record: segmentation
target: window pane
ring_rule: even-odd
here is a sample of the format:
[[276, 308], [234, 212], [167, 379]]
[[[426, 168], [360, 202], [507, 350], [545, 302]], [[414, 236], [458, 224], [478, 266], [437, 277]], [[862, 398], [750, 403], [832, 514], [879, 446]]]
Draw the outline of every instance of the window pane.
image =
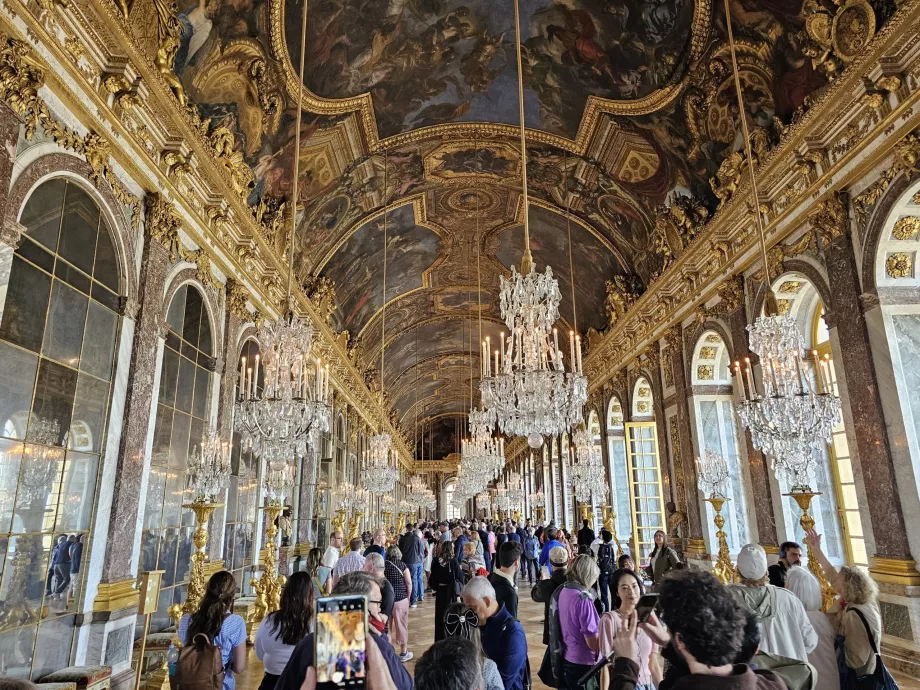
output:
[[88, 297], [58, 281], [54, 281], [51, 299], [51, 305], [44, 335], [43, 355], [75, 368], [79, 365], [88, 305]]
[[69, 663], [74, 632], [74, 615], [69, 615], [58, 618], [51, 618], [44, 620], [40, 626], [33, 665], [33, 678], [38, 679], [48, 674], [66, 667]]
[[[159, 532], [156, 530], [145, 530], [142, 534], [142, 541], [140, 559], [141, 564], [144, 571], [156, 570], [158, 553], [159, 539]], [[159, 517], [159, 513], [157, 513], [157, 518]]]
[[173, 425], [173, 429], [171, 437], [169, 463], [170, 468], [180, 469], [185, 467], [188, 455], [190, 426], [191, 418], [187, 415], [177, 411], [174, 414]]
[[22, 532], [21, 526], [12, 527], [12, 517], [21, 464], [22, 444], [0, 438], [0, 533], [7, 532]]
[[172, 426], [173, 409], [161, 404], [158, 407], [153, 444], [151, 462], [151, 466], [167, 466]]
[[111, 378], [116, 337], [118, 318], [116, 314], [94, 302], [90, 302], [88, 310], [84, 339], [85, 345], [82, 354], [80, 369], [107, 381]]
[[80, 373], [78, 377], [75, 403], [69, 443], [69, 448], [86, 451], [100, 452], [103, 442], [109, 390], [109, 383], [86, 374]]
[[195, 376], [195, 366], [190, 360], [180, 357], [176, 401], [175, 405], [178, 410], [185, 412], [191, 412], [192, 408]]
[[69, 451], [67, 456], [61, 493], [61, 503], [56, 531], [84, 531], [89, 529], [95, 497], [96, 481], [99, 457], [96, 455]]
[[99, 219], [99, 209], [93, 200], [77, 184], [67, 184], [59, 249], [59, 255], [88, 274], [92, 274]]
[[23, 465], [20, 476], [20, 486], [17, 495], [15, 512], [13, 518], [13, 530], [21, 532], [38, 532], [47, 531], [52, 528], [58, 499], [57, 492], [62, 475], [65, 455], [62, 449], [35, 445], [26, 445], [22, 460]]
[[84, 294], [89, 295], [91, 290], [91, 280], [88, 276], [66, 262], [59, 259], [54, 269], [54, 275], [59, 279]]
[[38, 357], [0, 341], [0, 419], [3, 423], [2, 434], [11, 438], [24, 439], [35, 380]]
[[114, 292], [119, 292], [119, 283], [118, 266], [114, 244], [110, 233], [103, 224], [98, 234], [95, 262], [93, 273], [94, 278], [104, 284]]
[[163, 361], [161, 369], [160, 390], [160, 402], [166, 404], [171, 405], [175, 404], [179, 363], [179, 355], [174, 351], [168, 348], [164, 348]]
[[210, 373], [208, 370], [202, 367], [197, 367], [195, 377], [195, 387], [194, 396], [193, 415], [204, 418], [207, 412], [209, 391]]
[[[0, 661], [4, 670], [4, 675], [14, 678], [29, 679], [34, 646], [38, 625], [30, 625], [19, 629], [0, 634]], [[4, 606], [0, 604], [0, 611]], [[11, 568], [8, 572], [12, 572]]]
[[197, 347], [199, 343], [199, 334], [202, 315], [202, 298], [197, 289], [188, 287], [187, 292], [185, 311], [182, 328], [180, 333], [185, 341]]
[[175, 582], [175, 567], [178, 543], [178, 528], [170, 528], [165, 530], [165, 536], [161, 545], [157, 569], [164, 570], [163, 581], [163, 586], [172, 586]]
[[65, 179], [57, 178], [41, 184], [30, 196], [22, 212], [19, 222], [27, 228], [29, 236], [47, 247], [52, 251], [56, 251], [66, 184]]
[[77, 377], [77, 372], [59, 364], [43, 359], [40, 364], [28, 435], [28, 440], [49, 445], [62, 445], [70, 427]]
[[147, 493], [145, 500], [145, 504], [144, 527], [150, 529], [159, 527], [161, 524], [161, 515], [166, 482], [167, 470], [165, 467], [152, 467], [148, 477]]
[[188, 291], [188, 285], [183, 285], [176, 292], [170, 304], [167, 316], [167, 323], [173, 331], [179, 334], [183, 333], [183, 324], [184, 320], [186, 295]]
[[16, 249], [15, 254], [23, 258], [49, 273], [54, 273], [55, 256], [39, 244], [26, 238], [21, 242], [20, 246]]
[[51, 277], [14, 256], [0, 327], [0, 338], [21, 346], [37, 353], [41, 347], [51, 287]]

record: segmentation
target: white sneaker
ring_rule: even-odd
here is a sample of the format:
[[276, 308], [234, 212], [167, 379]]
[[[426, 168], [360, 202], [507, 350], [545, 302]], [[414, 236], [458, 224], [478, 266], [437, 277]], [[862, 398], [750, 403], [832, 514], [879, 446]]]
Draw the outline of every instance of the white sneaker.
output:
[[417, 603], [412, 603], [410, 606], [410, 608], [417, 608]]
[[414, 656], [414, 655], [411, 651], [407, 651], [405, 654], [401, 654], [399, 655], [399, 659], [403, 662], [407, 662], [411, 660]]

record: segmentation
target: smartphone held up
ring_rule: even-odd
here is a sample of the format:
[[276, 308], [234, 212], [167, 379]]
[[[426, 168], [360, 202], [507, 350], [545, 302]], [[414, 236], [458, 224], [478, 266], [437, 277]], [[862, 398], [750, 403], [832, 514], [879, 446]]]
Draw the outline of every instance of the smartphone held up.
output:
[[317, 606], [314, 656], [317, 679], [317, 690], [336, 690], [344, 687], [350, 690], [363, 690], [366, 685], [367, 666], [366, 653], [366, 643], [368, 632], [368, 621], [367, 600], [364, 595], [354, 596], [326, 597], [317, 600]]

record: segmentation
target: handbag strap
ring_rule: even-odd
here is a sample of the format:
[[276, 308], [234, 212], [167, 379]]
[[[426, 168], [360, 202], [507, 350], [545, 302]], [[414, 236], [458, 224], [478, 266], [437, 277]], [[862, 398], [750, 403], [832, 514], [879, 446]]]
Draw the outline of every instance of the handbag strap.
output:
[[865, 617], [861, 611], [855, 607], [851, 607], [850, 610], [856, 613], [863, 624], [872, 650], [877, 657], [880, 657], [880, 655], [867, 621]]

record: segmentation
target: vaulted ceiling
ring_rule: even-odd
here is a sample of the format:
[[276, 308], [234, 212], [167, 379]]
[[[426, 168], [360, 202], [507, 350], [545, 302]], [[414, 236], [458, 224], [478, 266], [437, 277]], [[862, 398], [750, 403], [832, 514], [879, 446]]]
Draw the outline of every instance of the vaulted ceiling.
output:
[[[502, 327], [498, 305], [498, 277], [520, 262], [523, 246], [517, 83], [512, 0], [309, 0], [294, 265], [299, 279], [310, 290], [321, 277], [335, 284], [332, 326], [348, 333], [350, 346], [371, 380], [380, 366], [381, 336], [385, 345], [383, 380], [390, 403], [411, 439], [416, 419], [433, 421], [434, 449], [454, 449], [455, 418], [469, 408], [470, 375], [477, 381], [479, 332], [495, 337]], [[646, 286], [660, 270], [663, 258], [655, 246], [654, 219], [659, 208], [676, 194], [694, 196], [713, 212], [717, 203], [709, 182], [726, 156], [740, 147], [722, 3], [700, 0], [521, 0], [532, 249], [539, 270], [550, 264], [561, 283], [563, 327], [605, 329], [605, 282], [622, 274]], [[204, 121], [229, 127], [254, 179], [248, 203], [264, 209], [291, 197], [302, 0], [179, 0], [179, 19], [183, 32], [174, 70]], [[827, 82], [803, 51], [802, 0], [730, 0], [750, 123], [772, 141], [808, 97]], [[386, 311], [383, 315], [383, 227], [387, 237]], [[285, 251], [285, 232], [265, 228], [279, 252]]]

